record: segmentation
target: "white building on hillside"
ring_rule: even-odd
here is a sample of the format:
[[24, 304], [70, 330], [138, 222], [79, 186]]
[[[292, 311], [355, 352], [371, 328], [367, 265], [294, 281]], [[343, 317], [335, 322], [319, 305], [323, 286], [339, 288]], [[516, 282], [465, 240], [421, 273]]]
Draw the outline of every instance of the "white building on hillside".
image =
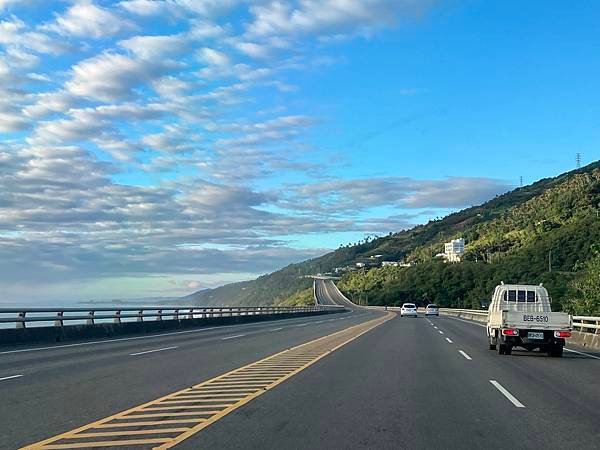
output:
[[447, 261], [452, 262], [460, 262], [461, 258], [464, 253], [465, 242], [464, 238], [458, 238], [460, 239], [455, 239], [445, 244], [445, 250], [444, 254]]

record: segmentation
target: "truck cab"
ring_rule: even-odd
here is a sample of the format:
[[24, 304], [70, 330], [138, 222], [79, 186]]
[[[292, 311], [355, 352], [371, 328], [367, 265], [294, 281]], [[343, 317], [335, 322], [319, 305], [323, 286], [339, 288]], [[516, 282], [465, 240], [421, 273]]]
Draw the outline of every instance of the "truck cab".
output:
[[547, 352], [549, 356], [561, 357], [565, 343], [565, 338], [571, 337], [572, 317], [564, 312], [551, 312], [551, 300], [546, 289], [541, 285], [502, 284], [496, 287], [488, 310], [487, 333], [490, 350], [497, 350], [499, 354], [510, 355], [514, 346], [518, 346], [530, 351], [537, 349]]

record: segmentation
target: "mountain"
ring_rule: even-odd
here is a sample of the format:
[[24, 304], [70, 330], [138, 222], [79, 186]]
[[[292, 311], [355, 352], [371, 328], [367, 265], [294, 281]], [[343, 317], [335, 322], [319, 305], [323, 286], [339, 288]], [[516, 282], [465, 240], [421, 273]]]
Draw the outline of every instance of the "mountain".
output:
[[[471, 207], [405, 231], [351, 245], [346, 245], [321, 257], [291, 265], [252, 281], [236, 283], [185, 297], [186, 301], [209, 305], [255, 304], [260, 305], [287, 302], [292, 298], [302, 301], [310, 301], [309, 289], [313, 281], [305, 275], [330, 272], [336, 268], [355, 267], [357, 262], [366, 263], [367, 268], [343, 274], [340, 287], [351, 296], [364, 296], [372, 304], [397, 304], [407, 299], [423, 303], [431, 301], [450, 306], [477, 306], [480, 300], [489, 297], [492, 288], [501, 281], [537, 283], [542, 282], [548, 287], [558, 308], [568, 294], [568, 287], [595, 252], [593, 244], [600, 242], [600, 161], [585, 167], [508, 192], [478, 206]], [[462, 262], [453, 264], [443, 262], [434, 256], [443, 251], [443, 243], [458, 236], [466, 239], [465, 255]], [[368, 268], [372, 263], [383, 260], [413, 263], [411, 267]]]

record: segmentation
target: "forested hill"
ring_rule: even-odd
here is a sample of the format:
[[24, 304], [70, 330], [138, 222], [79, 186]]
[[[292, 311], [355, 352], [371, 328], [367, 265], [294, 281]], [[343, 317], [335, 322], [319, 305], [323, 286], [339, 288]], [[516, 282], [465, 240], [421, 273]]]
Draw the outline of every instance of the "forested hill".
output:
[[[412, 229], [351, 245], [342, 246], [337, 250], [318, 258], [291, 265], [252, 281], [232, 284], [194, 294], [185, 298], [200, 304], [268, 304], [280, 302], [293, 296], [298, 300], [309, 298], [307, 291], [302, 295], [297, 294], [310, 287], [313, 280], [302, 276], [333, 271], [336, 267], [355, 266], [356, 262], [373, 260], [372, 256], [382, 255], [379, 260], [414, 262], [412, 267], [392, 267], [365, 269], [344, 275], [340, 284], [350, 295], [367, 294], [370, 304], [399, 303], [406, 299], [425, 302], [435, 301], [444, 305], [476, 306], [480, 299], [487, 298], [493, 286], [500, 281], [537, 283], [545, 282], [558, 304], [568, 296], [568, 287], [598, 250], [594, 245], [600, 243], [600, 161], [585, 167], [553, 178], [548, 178], [499, 196], [481, 205], [466, 209]], [[463, 262], [454, 264], [443, 263], [434, 256], [443, 251], [443, 243], [458, 236], [466, 239], [466, 254]], [[547, 264], [551, 252], [552, 266]]]

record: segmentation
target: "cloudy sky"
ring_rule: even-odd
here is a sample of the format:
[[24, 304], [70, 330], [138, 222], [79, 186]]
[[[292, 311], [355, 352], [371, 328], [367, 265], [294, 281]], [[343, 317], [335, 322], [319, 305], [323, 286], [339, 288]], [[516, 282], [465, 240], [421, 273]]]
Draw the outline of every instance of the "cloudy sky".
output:
[[599, 157], [600, 123], [598, 3], [399, 0], [175, 0], [78, 1], [0, 0], [0, 300], [43, 302], [48, 300], [183, 295], [198, 289], [252, 277], [373, 234], [387, 234], [485, 200], [516, 186], [521, 175], [526, 183], [573, 168], [576, 151], [588, 162]]

